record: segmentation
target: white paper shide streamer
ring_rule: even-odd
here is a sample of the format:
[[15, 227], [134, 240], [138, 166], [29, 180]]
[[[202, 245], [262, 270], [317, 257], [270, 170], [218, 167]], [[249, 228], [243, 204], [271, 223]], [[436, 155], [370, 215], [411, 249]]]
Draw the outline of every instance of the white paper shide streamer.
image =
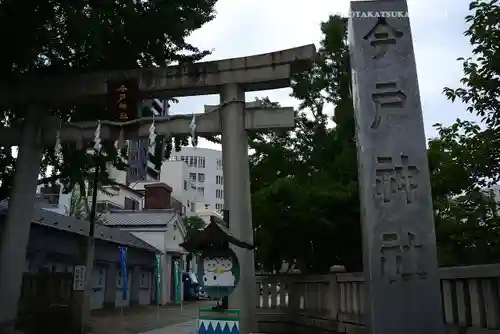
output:
[[94, 148], [96, 152], [100, 152], [102, 147], [100, 135], [101, 125], [101, 123], [99, 119], [98, 124], [95, 132], [94, 141]]
[[147, 169], [147, 173], [150, 178], [154, 180], [157, 180], [159, 176], [159, 173], [153, 160], [155, 156], [156, 150], [156, 141], [155, 122], [154, 117], [153, 115], [153, 120], [149, 129], [149, 139], [148, 152]]
[[191, 137], [192, 143], [194, 147], [197, 147], [196, 127], [196, 117], [194, 113], [193, 116], [189, 126], [191, 130]]
[[61, 152], [62, 148], [60, 137], [60, 131], [58, 130], [56, 134], [56, 140], [54, 148], [54, 152], [55, 156], [59, 156]]

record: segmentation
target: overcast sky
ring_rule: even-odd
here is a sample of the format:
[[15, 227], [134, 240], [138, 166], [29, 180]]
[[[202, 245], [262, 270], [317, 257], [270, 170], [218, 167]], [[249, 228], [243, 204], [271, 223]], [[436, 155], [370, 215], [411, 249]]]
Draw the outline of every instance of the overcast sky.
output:
[[[217, 13], [216, 19], [204, 26], [190, 37], [189, 42], [203, 49], [211, 49], [214, 53], [205, 60], [213, 60], [264, 53], [313, 43], [317, 45], [321, 37], [319, 24], [333, 14], [348, 14], [349, 0], [311, 0], [307, 1], [263, 0], [219, 0], [216, 7]], [[471, 47], [463, 33], [467, 27], [464, 18], [468, 13], [469, 0], [408, 0], [416, 55], [418, 76], [424, 116], [426, 134], [428, 138], [437, 135], [432, 125], [436, 123], [450, 124], [458, 117], [465, 119], [474, 119], [465, 109], [462, 104], [448, 102], [442, 93], [443, 86], [458, 87], [462, 72], [462, 66], [455, 58], [471, 56]], [[218, 95], [182, 98], [178, 104], [172, 106], [171, 113], [196, 113], [203, 112], [203, 104], [218, 104]], [[276, 90], [247, 93], [246, 100], [250, 101], [257, 97], [268, 96], [271, 100], [280, 102], [284, 106], [297, 106], [298, 102], [289, 96], [291, 89]], [[200, 147], [219, 148], [214, 144], [200, 140]]]

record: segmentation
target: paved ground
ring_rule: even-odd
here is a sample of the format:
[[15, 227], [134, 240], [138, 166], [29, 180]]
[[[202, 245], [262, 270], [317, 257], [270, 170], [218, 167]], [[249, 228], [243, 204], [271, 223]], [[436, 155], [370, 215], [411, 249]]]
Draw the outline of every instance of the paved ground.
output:
[[173, 325], [147, 332], [141, 334], [197, 334], [197, 319], [195, 319], [184, 323]]
[[128, 309], [124, 308], [122, 314], [119, 309], [106, 311], [104, 310], [93, 312], [91, 321], [93, 334], [137, 334], [141, 333], [154, 334], [190, 334], [196, 332], [196, 320], [198, 316], [198, 311], [200, 307], [208, 307], [216, 305], [214, 301], [198, 301], [184, 304], [182, 312], [179, 306], [168, 305], [159, 309], [154, 306], [145, 306]]

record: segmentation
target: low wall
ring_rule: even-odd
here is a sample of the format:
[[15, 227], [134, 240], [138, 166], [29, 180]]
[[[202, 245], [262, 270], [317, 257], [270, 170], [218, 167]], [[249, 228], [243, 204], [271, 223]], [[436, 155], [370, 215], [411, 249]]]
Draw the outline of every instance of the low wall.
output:
[[[260, 331], [267, 333], [306, 333], [310, 334], [343, 332], [348, 333], [361, 333], [365, 331], [364, 322], [364, 281], [362, 273], [337, 273], [326, 275], [303, 275], [297, 274], [265, 276], [257, 276], [257, 309]], [[440, 268], [443, 313], [443, 322], [447, 325], [448, 333], [465, 333], [500, 334], [500, 264], [444, 268]]]

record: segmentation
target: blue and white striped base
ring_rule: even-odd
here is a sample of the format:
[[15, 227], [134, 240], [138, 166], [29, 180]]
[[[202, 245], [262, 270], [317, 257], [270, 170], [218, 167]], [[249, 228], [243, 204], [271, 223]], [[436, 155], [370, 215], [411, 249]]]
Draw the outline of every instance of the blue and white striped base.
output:
[[211, 320], [199, 320], [198, 325], [198, 334], [240, 334], [239, 325], [239, 321]]

